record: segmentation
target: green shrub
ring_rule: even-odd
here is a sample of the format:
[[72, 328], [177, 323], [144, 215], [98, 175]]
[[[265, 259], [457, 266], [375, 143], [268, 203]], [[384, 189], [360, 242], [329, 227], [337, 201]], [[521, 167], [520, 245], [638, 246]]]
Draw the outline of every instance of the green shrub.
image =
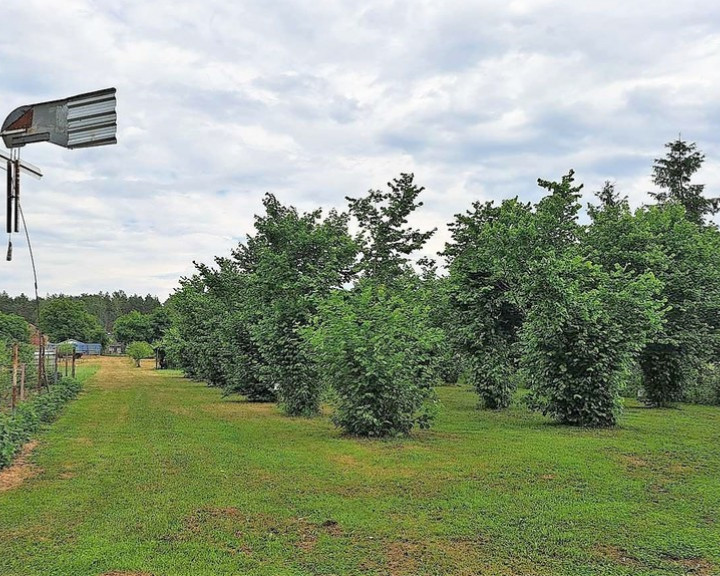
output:
[[71, 378], [64, 378], [56, 385], [52, 386], [48, 392], [34, 396], [29, 400], [19, 405], [13, 413], [0, 414], [0, 469], [8, 465], [21, 446], [44, 424], [50, 423], [68, 401], [76, 396], [82, 387], [79, 382]]
[[148, 342], [131, 342], [126, 349], [126, 354], [135, 361], [136, 367], [140, 367], [142, 359], [154, 357], [154, 349]]
[[335, 391], [336, 410], [333, 419], [347, 434], [378, 437], [406, 434], [416, 425], [422, 428], [429, 427], [434, 415], [435, 399], [433, 385], [435, 377], [432, 355], [441, 331], [428, 327], [426, 311], [412, 299], [412, 290], [396, 288], [391, 291], [382, 285], [375, 285], [371, 282], [361, 282], [360, 287], [351, 293], [338, 291], [321, 308], [319, 321], [314, 331], [306, 331], [315, 348], [324, 378]]
[[684, 390], [682, 400], [689, 403], [712, 405], [720, 405], [720, 369], [716, 364], [708, 363], [702, 366], [690, 379]]
[[660, 322], [658, 306], [653, 297], [659, 287], [652, 275], [629, 277], [620, 271], [609, 274], [580, 257], [569, 261], [547, 262], [542, 273], [538, 272], [538, 291], [548, 298], [533, 307], [522, 330], [523, 367], [532, 388], [528, 400], [531, 406], [562, 423], [595, 427], [615, 425], [620, 409], [620, 393], [627, 371], [643, 347], [648, 336], [658, 329]]

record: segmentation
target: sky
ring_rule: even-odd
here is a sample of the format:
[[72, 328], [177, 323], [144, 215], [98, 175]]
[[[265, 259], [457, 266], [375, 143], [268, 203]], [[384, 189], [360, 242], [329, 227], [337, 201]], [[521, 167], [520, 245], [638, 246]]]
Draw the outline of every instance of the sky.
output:
[[[665, 154], [664, 144], [679, 137], [696, 143], [707, 159], [694, 181], [705, 184], [708, 195], [720, 195], [720, 3], [709, 0], [514, 0], [310, 1], [178, 0], [3, 0], [0, 24], [0, 121], [16, 107], [109, 87], [118, 88], [118, 145], [71, 151], [44, 142], [23, 147], [21, 157], [44, 170], [43, 180], [23, 179], [22, 200], [37, 265], [40, 295], [121, 290], [166, 298], [193, 269], [193, 260], [210, 263], [214, 256], [226, 256], [249, 232], [265, 191], [305, 211], [320, 207], [345, 209], [346, 199], [383, 187], [402, 172], [413, 172], [417, 183], [426, 188], [412, 223], [423, 229], [439, 228], [425, 252], [432, 256], [448, 241], [447, 223], [477, 200], [540, 199], [537, 178], [558, 180], [572, 168], [585, 187], [586, 203], [607, 179], [636, 206], [649, 201], [653, 160]], [[13, 262], [0, 261], [0, 290], [14, 295], [34, 292], [28, 245], [22, 235], [13, 235]]]

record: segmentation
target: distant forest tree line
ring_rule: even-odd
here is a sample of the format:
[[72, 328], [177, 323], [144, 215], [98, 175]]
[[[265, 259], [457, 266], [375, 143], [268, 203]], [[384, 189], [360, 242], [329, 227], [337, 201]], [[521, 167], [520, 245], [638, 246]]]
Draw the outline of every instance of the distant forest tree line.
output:
[[[39, 327], [54, 342], [72, 339], [88, 342], [100, 342], [105, 346], [113, 335], [118, 342], [127, 343], [124, 338], [128, 335], [121, 330], [120, 339], [115, 334], [115, 325], [119, 319], [121, 325], [132, 325], [134, 319], [149, 328], [141, 336], [149, 341], [162, 337], [162, 329], [156, 326], [168, 322], [161, 319], [163, 315], [161, 303], [157, 297], [149, 294], [145, 296], [129, 295], [122, 291], [70, 296], [61, 294], [51, 295], [40, 299], [40, 310]], [[0, 295], [0, 314], [17, 316], [34, 325], [38, 325], [38, 310], [36, 302], [23, 294], [13, 297], [2, 291]], [[125, 320], [130, 315], [130, 321]]]

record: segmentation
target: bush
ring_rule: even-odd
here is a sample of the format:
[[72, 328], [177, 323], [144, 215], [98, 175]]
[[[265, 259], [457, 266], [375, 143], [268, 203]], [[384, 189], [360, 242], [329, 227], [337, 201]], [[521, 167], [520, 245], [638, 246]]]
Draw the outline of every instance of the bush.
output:
[[711, 363], [707, 363], [700, 368], [689, 381], [685, 388], [682, 399], [685, 402], [697, 404], [716, 405], [720, 405], [720, 368], [715, 364]]
[[336, 410], [333, 419], [347, 434], [378, 437], [406, 434], [416, 425], [422, 428], [430, 427], [435, 408], [433, 384], [435, 377], [432, 354], [441, 332], [428, 326], [426, 311], [413, 300], [413, 290], [397, 288], [391, 292], [382, 285], [365, 282], [353, 293], [336, 292], [321, 308], [320, 319], [315, 331], [306, 331], [317, 352], [323, 376], [335, 391]]
[[654, 296], [659, 285], [652, 275], [629, 278], [620, 271], [610, 274], [581, 258], [546, 264], [540, 292], [548, 298], [533, 307], [522, 330], [523, 366], [531, 386], [529, 401], [532, 407], [562, 423], [585, 426], [600, 427], [615, 425], [620, 408], [620, 392], [628, 371], [650, 334], [659, 327], [660, 315]]
[[76, 396], [82, 387], [79, 382], [71, 378], [63, 378], [58, 384], [54, 386], [47, 392], [33, 397], [28, 401], [18, 406], [14, 413], [0, 414], [0, 469], [8, 465], [21, 446], [30, 439], [31, 435], [37, 431], [42, 424], [47, 424], [54, 420], [64, 404]]
[[126, 349], [126, 354], [135, 361], [136, 367], [140, 367], [141, 359], [149, 358], [154, 356], [154, 350], [152, 346], [146, 342], [131, 342]]

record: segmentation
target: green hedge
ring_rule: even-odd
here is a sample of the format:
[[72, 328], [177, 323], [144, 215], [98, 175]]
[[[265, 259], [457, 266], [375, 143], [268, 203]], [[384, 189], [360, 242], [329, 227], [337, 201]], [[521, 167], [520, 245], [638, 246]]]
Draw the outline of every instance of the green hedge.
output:
[[78, 381], [71, 378], [63, 378], [59, 383], [51, 387], [48, 392], [35, 396], [26, 402], [20, 404], [14, 413], [0, 414], [0, 469], [8, 465], [23, 444], [39, 429], [41, 425], [53, 421], [63, 406], [78, 394], [82, 386]]

